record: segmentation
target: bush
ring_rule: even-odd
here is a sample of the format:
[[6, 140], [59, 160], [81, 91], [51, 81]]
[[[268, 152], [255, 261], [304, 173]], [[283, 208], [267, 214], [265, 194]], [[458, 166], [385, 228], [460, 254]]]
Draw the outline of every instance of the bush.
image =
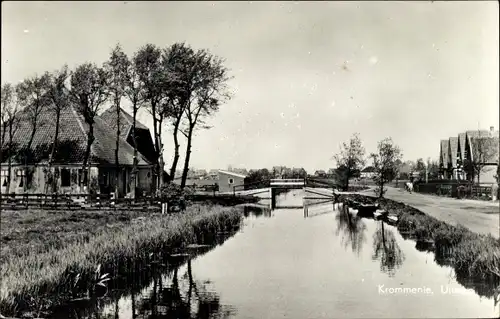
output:
[[169, 209], [174, 209], [175, 206], [180, 210], [184, 210], [188, 204], [187, 197], [193, 193], [191, 189], [187, 188], [183, 189], [178, 185], [174, 183], [170, 183], [162, 187], [160, 191], [160, 201], [168, 203]]

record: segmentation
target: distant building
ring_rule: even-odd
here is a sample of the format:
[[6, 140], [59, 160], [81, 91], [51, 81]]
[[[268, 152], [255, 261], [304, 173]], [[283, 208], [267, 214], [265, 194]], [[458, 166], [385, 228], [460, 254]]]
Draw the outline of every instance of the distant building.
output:
[[326, 177], [327, 175], [325, 171], [323, 170], [317, 170], [314, 175], [317, 177]]
[[208, 177], [209, 175], [210, 179], [215, 180], [218, 178], [218, 171], [220, 170], [216, 169], [212, 169], [208, 172]]
[[467, 171], [466, 163], [473, 160], [473, 155], [474, 143], [478, 143], [480, 140], [491, 139], [491, 144], [495, 146], [495, 153], [489, 158], [485, 159], [485, 168], [481, 173], [479, 177], [481, 183], [493, 183], [496, 181], [494, 177], [496, 173], [496, 166], [498, 165], [499, 157], [498, 145], [499, 131], [494, 129], [494, 127], [490, 127], [490, 130], [469, 130], [463, 133], [459, 133], [457, 137], [450, 137], [447, 144], [445, 139], [440, 141], [440, 174], [442, 178], [465, 180], [471, 180], [473, 173]]
[[243, 185], [245, 184], [245, 180], [247, 176], [242, 174], [227, 171], [223, 170], [219, 170], [218, 172], [217, 183], [219, 186], [219, 191], [222, 192], [229, 192], [233, 191], [233, 187], [239, 185]]
[[360, 174], [361, 178], [365, 178], [367, 179], [372, 178], [375, 174], [375, 168], [372, 166], [367, 166], [363, 170], [362, 169]]

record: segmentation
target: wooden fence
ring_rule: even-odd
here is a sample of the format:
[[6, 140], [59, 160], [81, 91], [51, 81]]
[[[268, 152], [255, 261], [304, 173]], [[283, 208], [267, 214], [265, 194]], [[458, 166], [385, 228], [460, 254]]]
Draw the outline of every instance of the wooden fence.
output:
[[3, 194], [0, 198], [0, 209], [21, 210], [31, 208], [61, 210], [80, 210], [84, 209], [91, 210], [97, 209], [130, 210], [155, 210], [160, 209], [161, 205], [160, 201], [152, 197], [145, 197], [136, 199], [124, 198], [113, 198], [113, 196], [108, 194], [31, 194]]
[[427, 183], [416, 183], [414, 186], [414, 190], [417, 192], [457, 198], [470, 198], [487, 199], [491, 199], [492, 195], [492, 185], [476, 185], [468, 182], [462, 181], [451, 181], [443, 182], [435, 181], [431, 181]]

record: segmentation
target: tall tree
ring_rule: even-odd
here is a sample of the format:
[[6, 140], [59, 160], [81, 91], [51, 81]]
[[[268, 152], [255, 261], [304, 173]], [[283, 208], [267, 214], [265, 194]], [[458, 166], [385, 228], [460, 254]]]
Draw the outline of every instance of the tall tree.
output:
[[480, 184], [480, 174], [490, 169], [490, 165], [488, 164], [498, 163], [498, 151], [499, 147], [498, 142], [498, 138], [486, 136], [481, 136], [479, 131], [478, 137], [470, 137], [470, 154], [469, 158], [464, 161], [464, 168], [470, 175], [473, 182], [477, 176], [477, 183]]
[[34, 158], [34, 152], [32, 149], [32, 145], [37, 129], [46, 124], [42, 120], [41, 115], [47, 108], [50, 103], [48, 88], [49, 86], [49, 76], [47, 73], [41, 76], [36, 76], [26, 79], [17, 85], [16, 90], [19, 102], [24, 109], [23, 114], [23, 118], [30, 127], [30, 135], [27, 143], [23, 148], [22, 153], [25, 169], [23, 187], [25, 192], [28, 188], [28, 183], [31, 183], [31, 175], [28, 171], [28, 165], [33, 164]]
[[108, 97], [107, 84], [108, 76], [103, 68], [98, 67], [95, 63], [85, 63], [78, 66], [71, 75], [71, 87], [69, 91], [70, 97], [75, 103], [78, 111], [83, 117], [88, 127], [87, 138], [87, 142], [82, 165], [82, 174], [86, 177], [87, 187], [90, 187], [90, 165], [89, 161], [91, 146], [95, 140], [94, 129], [95, 118]]
[[167, 72], [169, 76], [167, 79], [169, 89], [165, 92], [167, 96], [167, 106], [164, 108], [166, 117], [169, 119], [169, 123], [172, 129], [172, 133], [174, 144], [174, 154], [171, 166], [169, 171], [171, 180], [174, 178], [180, 155], [180, 145], [178, 135], [185, 110], [190, 101], [191, 79], [194, 75], [191, 71], [192, 67], [190, 62], [194, 55], [194, 50], [184, 43], [176, 43], [163, 51], [162, 58], [163, 67]]
[[[49, 169], [50, 170], [57, 152], [60, 126], [60, 120], [62, 111], [68, 106], [68, 92], [65, 83], [69, 75], [69, 71], [67, 65], [64, 65], [61, 69], [52, 73], [47, 73], [46, 75], [48, 79], [47, 83], [48, 87], [48, 96], [50, 101], [49, 108], [55, 115], [55, 132], [51, 150], [48, 161]], [[52, 176], [52, 190], [56, 189], [57, 180]]]
[[[125, 94], [126, 87], [128, 83], [129, 69], [129, 60], [127, 56], [123, 51], [119, 43], [117, 44], [111, 52], [109, 60], [104, 64], [105, 71], [108, 76], [108, 85], [109, 95], [115, 108], [116, 116], [116, 129], [115, 152], [115, 196], [118, 197], [119, 193], [119, 176], [121, 172], [119, 162], [120, 123], [121, 111], [121, 101]], [[126, 188], [124, 191], [127, 192]]]
[[132, 123], [132, 135], [134, 151], [133, 160], [133, 165], [131, 177], [131, 186], [132, 198], [136, 197], [137, 176], [138, 166], [138, 155], [136, 133], [137, 114], [142, 105], [144, 96], [143, 91], [143, 86], [139, 76], [137, 62], [141, 61], [136, 58], [137, 53], [132, 59], [132, 61], [129, 65], [126, 79], [127, 79], [125, 88], [124, 93], [131, 103], [132, 107], [133, 120]]
[[345, 191], [347, 191], [349, 187], [349, 180], [355, 176], [362, 169], [365, 164], [365, 149], [362, 144], [362, 142], [358, 133], [355, 133], [350, 139], [347, 143], [343, 142], [340, 148], [340, 153], [334, 155], [334, 158], [340, 171], [342, 172], [341, 177], [341, 183]]
[[373, 161], [373, 166], [375, 170], [373, 178], [375, 183], [378, 186], [375, 190], [380, 199], [382, 198], [386, 190], [384, 186], [395, 178], [398, 170], [397, 164], [397, 160], [401, 160], [402, 156], [401, 150], [398, 146], [394, 144], [391, 138], [385, 138], [378, 143], [378, 152], [370, 155]]
[[228, 75], [228, 70], [224, 65], [224, 59], [213, 55], [206, 50], [198, 50], [189, 61], [191, 66], [190, 71], [187, 75], [186, 87], [189, 88], [184, 93], [189, 98], [184, 112], [186, 121], [186, 125], [181, 132], [187, 139], [186, 153], [183, 172], [181, 182], [181, 188], [185, 187], [189, 166], [192, 144], [193, 135], [196, 128], [210, 128], [205, 123], [206, 118], [213, 114], [218, 110], [220, 105], [231, 98], [228, 90], [227, 83], [230, 78]]
[[154, 140], [155, 148], [155, 162], [156, 188], [161, 185], [163, 168], [161, 168], [160, 157], [162, 153], [161, 145], [161, 136], [159, 136], [159, 128], [162, 115], [160, 103], [164, 96], [163, 91], [162, 84], [164, 76], [161, 61], [161, 49], [152, 44], [147, 44], [139, 49], [134, 58], [134, 62], [135, 68], [143, 88], [144, 99], [148, 102], [149, 106], [148, 111], [152, 115], [153, 121]]
[[1, 120], [2, 130], [1, 134], [2, 138], [1, 143], [1, 154], [2, 162], [6, 156], [8, 160], [8, 165], [7, 180], [5, 181], [6, 193], [10, 192], [12, 160], [13, 152], [14, 152], [13, 137], [19, 126], [20, 118], [19, 113], [21, 109], [18, 102], [15, 88], [9, 82], [1, 86]]

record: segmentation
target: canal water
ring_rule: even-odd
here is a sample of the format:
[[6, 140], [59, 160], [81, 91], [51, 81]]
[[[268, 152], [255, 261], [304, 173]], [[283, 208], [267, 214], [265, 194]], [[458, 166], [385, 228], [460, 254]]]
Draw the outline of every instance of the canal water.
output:
[[125, 295], [99, 308], [98, 318], [308, 318], [368, 318], [499, 317], [500, 310], [491, 298], [480, 297], [473, 290], [467, 289], [455, 281], [452, 268], [436, 265], [433, 253], [418, 251], [413, 240], [404, 240], [395, 228], [379, 221], [351, 218], [333, 202], [308, 203], [307, 215], [302, 207], [304, 192], [298, 189], [279, 196], [276, 210], [262, 209], [268, 202], [245, 209], [245, 218], [240, 231], [213, 249], [184, 264], [174, 271], [164, 274], [133, 295]]

